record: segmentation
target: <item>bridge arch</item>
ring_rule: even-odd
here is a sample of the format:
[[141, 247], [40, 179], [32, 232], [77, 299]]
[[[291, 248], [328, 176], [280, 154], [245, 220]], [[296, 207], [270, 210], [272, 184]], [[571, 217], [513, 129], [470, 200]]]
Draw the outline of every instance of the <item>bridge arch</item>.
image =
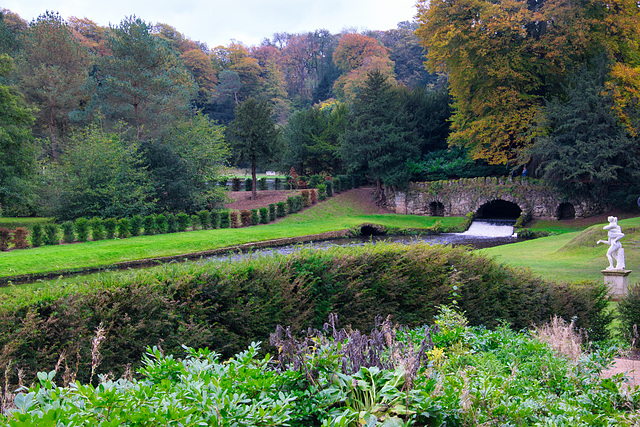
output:
[[498, 218], [505, 219], [516, 219], [522, 214], [522, 210], [518, 204], [513, 202], [500, 199], [495, 199], [484, 204], [479, 207], [476, 212], [476, 217], [486, 219], [490, 218], [494, 219]]

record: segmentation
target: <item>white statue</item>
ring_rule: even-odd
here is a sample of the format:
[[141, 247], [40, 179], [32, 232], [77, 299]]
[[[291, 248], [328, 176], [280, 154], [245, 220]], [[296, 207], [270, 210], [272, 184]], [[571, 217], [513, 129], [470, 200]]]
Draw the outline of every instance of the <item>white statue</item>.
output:
[[[603, 229], [608, 230], [608, 241], [598, 240], [597, 244], [606, 243], [610, 245], [610, 246], [607, 252], [607, 256], [610, 264], [605, 270], [625, 270], [625, 261], [624, 250], [620, 241], [625, 236], [622, 232], [620, 227], [617, 222], [618, 221], [617, 217], [610, 216], [608, 218], [609, 224], [603, 227]], [[614, 258], [616, 261], [616, 265], [614, 269]]]

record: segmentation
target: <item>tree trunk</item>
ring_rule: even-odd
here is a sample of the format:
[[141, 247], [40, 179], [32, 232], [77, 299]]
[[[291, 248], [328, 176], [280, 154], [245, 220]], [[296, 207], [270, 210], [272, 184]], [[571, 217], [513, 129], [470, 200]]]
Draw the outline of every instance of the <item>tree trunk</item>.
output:
[[252, 194], [251, 199], [254, 200], [257, 198], [257, 192], [256, 171], [256, 166], [255, 161], [252, 161], [251, 165], [252, 181]]
[[385, 205], [386, 201], [386, 199], [384, 191], [380, 178], [376, 179], [376, 189], [374, 197], [375, 197], [375, 203], [377, 206], [381, 206]]

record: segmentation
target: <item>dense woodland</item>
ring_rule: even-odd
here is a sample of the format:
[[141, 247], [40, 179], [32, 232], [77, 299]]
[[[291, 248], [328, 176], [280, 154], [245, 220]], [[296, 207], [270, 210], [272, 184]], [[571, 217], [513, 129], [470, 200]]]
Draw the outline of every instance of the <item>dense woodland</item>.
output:
[[588, 192], [621, 206], [632, 206], [639, 193], [640, 8], [630, 0], [609, 2], [511, 1], [457, 0], [453, 2], [419, 0], [417, 21], [401, 23], [393, 30], [334, 34], [322, 29], [302, 34], [277, 33], [254, 47], [238, 42], [210, 48], [205, 41], [194, 41], [167, 24], [130, 17], [107, 29], [89, 20], [46, 12], [30, 23], [5, 8], [0, 17], [0, 204], [4, 215], [51, 215], [63, 218], [86, 216], [120, 217], [166, 211], [193, 211], [221, 204], [224, 194], [215, 183], [226, 165], [296, 171], [301, 175], [360, 174], [379, 186], [404, 187], [411, 180], [435, 180], [470, 176], [520, 174], [525, 166], [530, 175], [552, 181], [565, 191]]

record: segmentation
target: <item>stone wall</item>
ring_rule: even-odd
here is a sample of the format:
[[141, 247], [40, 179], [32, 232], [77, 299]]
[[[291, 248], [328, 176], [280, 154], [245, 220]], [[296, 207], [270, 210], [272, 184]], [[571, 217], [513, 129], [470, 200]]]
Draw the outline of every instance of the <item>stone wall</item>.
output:
[[476, 213], [483, 205], [496, 200], [501, 200], [518, 205], [523, 212], [529, 214], [532, 219], [558, 219], [560, 204], [569, 203], [574, 209], [576, 218], [583, 218], [593, 216], [603, 212], [605, 208], [599, 203], [592, 199], [561, 196], [550, 186], [536, 180], [516, 178], [512, 180], [506, 178], [486, 177], [455, 180], [411, 183], [409, 188], [406, 192], [386, 190], [387, 207], [401, 214], [434, 215], [432, 204], [436, 204], [440, 209], [438, 213], [447, 216], [463, 216], [470, 212]]

